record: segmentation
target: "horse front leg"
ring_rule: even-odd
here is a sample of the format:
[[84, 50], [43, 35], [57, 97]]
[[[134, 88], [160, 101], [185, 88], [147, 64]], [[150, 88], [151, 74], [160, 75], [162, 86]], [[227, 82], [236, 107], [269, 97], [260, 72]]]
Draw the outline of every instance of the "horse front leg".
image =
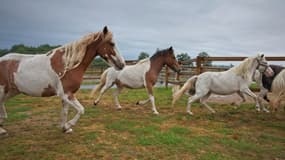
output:
[[7, 115], [5, 107], [3, 102], [1, 102], [0, 105], [0, 136], [5, 135], [7, 135], [7, 131], [6, 130], [2, 128], [3, 124], [5, 118], [7, 118]]
[[[65, 133], [69, 133], [72, 132], [72, 128], [70, 127], [74, 126], [79, 119], [82, 114], [84, 114], [84, 108], [80, 103], [75, 97], [72, 96], [74, 95], [65, 95], [63, 99], [64, 103], [64, 105], [65, 105], [66, 102], [66, 104], [71, 106], [75, 108], [77, 112], [74, 117], [63, 125], [63, 130]], [[66, 115], [65, 112], [68, 112], [68, 110], [66, 111], [67, 110], [63, 111], [64, 113], [67, 117], [67, 113]], [[63, 117], [62, 121], [66, 120], [67, 118], [66, 119]], [[65, 107], [67, 106], [63, 106], [64, 107]], [[73, 98], [70, 98], [71, 97]]]
[[155, 115], [158, 115], [159, 113], [156, 108], [155, 101], [153, 94], [152, 86], [153, 87], [150, 83], [147, 83], [146, 88], [148, 93], [149, 99], [151, 102], [152, 106], [152, 110]]
[[61, 119], [61, 126], [63, 129], [67, 121], [69, 106], [69, 104], [63, 100], [62, 99], [62, 104]]
[[256, 104], [256, 109], [259, 113], [260, 111], [261, 101], [259, 97], [254, 94], [249, 88], [246, 88], [241, 91], [241, 92], [246, 94], [254, 99]]

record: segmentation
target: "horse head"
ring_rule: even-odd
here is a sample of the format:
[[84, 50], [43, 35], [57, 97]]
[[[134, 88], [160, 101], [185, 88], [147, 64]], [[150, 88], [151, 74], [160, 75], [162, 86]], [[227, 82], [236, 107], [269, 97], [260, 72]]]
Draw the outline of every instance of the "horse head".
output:
[[169, 67], [176, 72], [178, 72], [179, 73], [181, 69], [181, 68], [174, 54], [174, 49], [173, 51], [172, 45], [170, 48], [166, 49], [164, 54], [165, 56], [165, 64]]
[[105, 26], [101, 34], [102, 40], [99, 45], [96, 51], [98, 55], [100, 55], [106, 62], [112, 66], [117, 70], [123, 69], [125, 65], [125, 62], [123, 58], [120, 54], [116, 47], [115, 42], [114, 42], [112, 33], [110, 32], [106, 26]]
[[257, 70], [258, 69], [260, 73], [264, 73], [266, 75], [264, 76], [270, 77], [274, 75], [274, 71], [272, 69], [268, 64], [268, 62], [267, 62], [265, 57], [264, 54], [259, 54], [256, 56], [256, 60], [258, 64], [257, 66]]

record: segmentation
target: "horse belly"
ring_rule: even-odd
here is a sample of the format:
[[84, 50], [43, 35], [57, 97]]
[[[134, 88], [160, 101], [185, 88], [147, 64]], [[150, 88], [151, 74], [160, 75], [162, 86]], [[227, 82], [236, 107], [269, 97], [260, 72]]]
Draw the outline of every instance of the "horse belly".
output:
[[56, 84], [60, 81], [56, 77], [56, 73], [52, 71], [48, 57], [40, 57], [40, 56], [35, 58], [21, 62], [20, 62], [18, 70], [14, 75], [15, 83], [17, 87], [18, 90], [23, 93], [28, 95], [40, 97], [47, 96], [51, 96], [56, 95]]
[[119, 79], [120, 83], [129, 88], [143, 88], [144, 86], [143, 74], [141, 72], [140, 74], [136, 73], [131, 74], [127, 74], [123, 73], [125, 74], [120, 74], [118, 77], [118, 81]]
[[210, 77], [212, 78], [208, 77], [211, 79], [210, 90], [211, 92], [216, 94], [225, 95], [232, 94], [238, 91], [239, 91], [239, 85], [237, 77], [233, 75], [230, 75], [225, 72], [226, 73], [215, 73], [217, 74]]

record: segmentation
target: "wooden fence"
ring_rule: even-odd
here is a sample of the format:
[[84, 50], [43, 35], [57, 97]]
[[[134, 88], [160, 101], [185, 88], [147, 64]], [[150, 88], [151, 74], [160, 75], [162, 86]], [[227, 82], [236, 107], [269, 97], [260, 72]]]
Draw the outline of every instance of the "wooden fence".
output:
[[[216, 71], [214, 72], [224, 71], [230, 68], [230, 66], [209, 66], [203, 65], [207, 62], [213, 62], [217, 61], [224, 62], [228, 62], [243, 61], [243, 60], [248, 57], [199, 57], [199, 56], [194, 59], [192, 59], [189, 61], [180, 62], [182, 70], [179, 75], [178, 75], [166, 66], [163, 68], [159, 76], [158, 81], [161, 85], [165, 85], [167, 88], [169, 84], [181, 84], [186, 81], [185, 80], [194, 75], [197, 75], [202, 73], [206, 71]], [[84, 77], [84, 80], [88, 80], [97, 81], [100, 79], [100, 76], [103, 72], [109, 66], [91, 65], [87, 71]], [[285, 61], [285, 57], [266, 57], [267, 61], [279, 61]], [[135, 64], [138, 60], [126, 60], [126, 64], [129, 65]], [[192, 61], [195, 65], [190, 65]]]

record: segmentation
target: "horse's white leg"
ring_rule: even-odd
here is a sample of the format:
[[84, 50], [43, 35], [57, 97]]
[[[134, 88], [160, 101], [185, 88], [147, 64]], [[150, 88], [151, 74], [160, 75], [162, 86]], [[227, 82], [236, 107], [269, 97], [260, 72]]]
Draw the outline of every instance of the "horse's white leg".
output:
[[[0, 126], [2, 126], [5, 118], [7, 118], [7, 114], [4, 104], [4, 95], [5, 97], [4, 93], [4, 89], [0, 88]], [[2, 135], [6, 135], [7, 133], [8, 132], [4, 129], [0, 127], [0, 136]]]
[[261, 105], [259, 97], [254, 94], [249, 88], [246, 88], [241, 91], [241, 92], [245, 93], [254, 99], [256, 103], [256, 110], [259, 111], [260, 111], [260, 103]]
[[200, 99], [200, 96], [199, 96], [197, 94], [193, 95], [193, 96], [188, 98], [187, 107], [186, 108], [186, 112], [190, 114], [190, 115], [194, 115], [193, 114], [191, 111], [191, 104], [196, 101]]
[[65, 133], [73, 132], [72, 131], [71, 126], [74, 126], [79, 119], [82, 113], [83, 115], [84, 113], [84, 108], [76, 98], [74, 97], [71, 99], [69, 99], [67, 95], [65, 97], [64, 95], [63, 101], [64, 101], [68, 104], [76, 109], [77, 111], [76, 115], [71, 120], [64, 124], [63, 131], [64, 129]]
[[156, 108], [154, 96], [150, 94], [149, 93], [149, 98], [151, 102], [152, 106], [152, 110], [154, 114], [158, 115], [159, 113]]
[[206, 100], [209, 98], [210, 94], [209, 92], [208, 94], [203, 97], [200, 99], [200, 103], [202, 104], [209, 110], [213, 113], [216, 113], [216, 111], [206, 103]]
[[0, 85], [0, 127], [3, 123], [5, 118], [7, 118], [7, 114], [4, 104], [4, 99], [5, 95], [4, 91], [4, 87], [1, 87]]
[[69, 106], [69, 104], [63, 100], [62, 101], [62, 105], [61, 120], [61, 126], [63, 129], [67, 121]]
[[[260, 87], [260, 91], [259, 96], [260, 99], [264, 99], [269, 102], [268, 98], [267, 97], [268, 90], [266, 88], [262, 87]], [[270, 112], [263, 104], [262, 106], [262, 110], [265, 112], [269, 113]]]
[[118, 107], [116, 108], [120, 110], [122, 108], [120, 104], [118, 99], [118, 95], [119, 95], [123, 88], [124, 87], [117, 86], [116, 90], [114, 92], [113, 97], [114, 95], [115, 105]]
[[107, 81], [105, 85], [104, 85], [100, 91], [100, 93], [96, 100], [94, 101], [94, 105], [97, 105], [99, 102], [104, 93], [111, 87], [112, 87], [112, 83], [110, 83]]
[[141, 100], [137, 102], [137, 105], [144, 105], [150, 101], [150, 98], [149, 98], [145, 100]]

